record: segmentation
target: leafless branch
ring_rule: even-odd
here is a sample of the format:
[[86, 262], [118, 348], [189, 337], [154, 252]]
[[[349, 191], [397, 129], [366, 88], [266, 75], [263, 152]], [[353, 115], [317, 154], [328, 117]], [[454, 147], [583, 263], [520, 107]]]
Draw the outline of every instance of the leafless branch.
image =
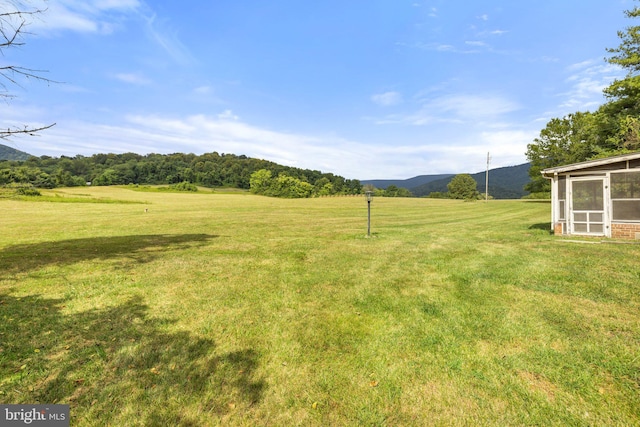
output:
[[9, 138], [9, 137], [22, 134], [23, 135], [37, 136], [37, 132], [39, 132], [51, 128], [57, 124], [55, 123], [49, 125], [35, 128], [31, 127], [25, 125], [24, 128], [15, 128], [13, 129], [9, 128], [5, 130], [0, 130], [0, 140]]
[[[0, 66], [0, 77], [1, 77], [7, 80], [12, 84], [17, 86], [21, 86], [19, 82], [13, 77], [19, 76], [44, 82], [49, 83], [59, 83], [37, 73], [45, 73], [48, 71], [42, 70], [36, 70], [23, 67], [13, 66], [9, 65], [7, 66]], [[1, 81], [0, 86], [6, 87]]]
[[[23, 38], [30, 20], [46, 11], [46, 9], [28, 7], [26, 2], [6, 0], [0, 4], [0, 56], [4, 56], [5, 49], [24, 45]], [[20, 79], [29, 79], [48, 83], [58, 83], [42, 75], [47, 71], [12, 65], [0, 64], [0, 95], [0, 99], [10, 99], [16, 97], [9, 91], [8, 86], [14, 86], [21, 87]], [[34, 135], [55, 125], [55, 123], [50, 125], [38, 127], [29, 126], [10, 128], [6, 130], [0, 130], [0, 141], [15, 135]]]
[[44, 13], [47, 9], [34, 9], [32, 10], [18, 10], [0, 13], [0, 41], [0, 50], [10, 46], [19, 46], [25, 43], [18, 40], [25, 34], [29, 34], [25, 31], [28, 24], [27, 17], [32, 17]]

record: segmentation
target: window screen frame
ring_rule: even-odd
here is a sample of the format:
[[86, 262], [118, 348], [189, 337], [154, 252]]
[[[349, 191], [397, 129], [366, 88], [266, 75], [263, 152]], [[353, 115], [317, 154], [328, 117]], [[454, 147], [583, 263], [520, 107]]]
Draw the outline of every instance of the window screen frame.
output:
[[[628, 169], [610, 172], [610, 179], [611, 217], [611, 221], [615, 223], [640, 223], [640, 170]], [[629, 204], [631, 203], [637, 204], [637, 218], [616, 216], [616, 205]], [[619, 179], [624, 176], [632, 176], [637, 179], [621, 182]], [[626, 194], [619, 188], [627, 186]]]

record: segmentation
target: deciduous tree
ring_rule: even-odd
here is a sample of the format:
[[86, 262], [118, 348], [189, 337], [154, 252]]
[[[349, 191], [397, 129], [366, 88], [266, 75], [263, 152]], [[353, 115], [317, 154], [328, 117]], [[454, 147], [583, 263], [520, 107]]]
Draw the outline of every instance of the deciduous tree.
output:
[[477, 199], [478, 195], [477, 186], [477, 182], [468, 174], [459, 174], [454, 176], [447, 186], [451, 198], [455, 199], [459, 199], [470, 200]]
[[547, 180], [541, 176], [540, 171], [546, 168], [564, 164], [579, 162], [589, 159], [597, 153], [596, 118], [592, 113], [587, 112], [583, 113], [579, 112], [560, 118], [555, 118], [549, 121], [538, 137], [528, 147], [526, 155], [531, 163], [529, 174], [532, 180], [526, 187], [526, 191], [535, 192], [549, 191], [549, 185]]

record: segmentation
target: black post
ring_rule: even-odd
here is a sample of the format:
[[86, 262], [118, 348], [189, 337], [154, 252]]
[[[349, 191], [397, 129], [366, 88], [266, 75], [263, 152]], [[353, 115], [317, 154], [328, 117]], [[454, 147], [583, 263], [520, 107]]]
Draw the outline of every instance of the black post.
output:
[[370, 225], [371, 215], [370, 216], [371, 209], [370, 211], [371, 204], [371, 200], [367, 200], [368, 206], [368, 225], [367, 236], [370, 237]]
[[367, 233], [367, 237], [370, 237], [370, 232], [371, 212], [371, 202], [373, 198], [373, 191], [366, 191], [365, 194], [368, 206], [368, 218]]

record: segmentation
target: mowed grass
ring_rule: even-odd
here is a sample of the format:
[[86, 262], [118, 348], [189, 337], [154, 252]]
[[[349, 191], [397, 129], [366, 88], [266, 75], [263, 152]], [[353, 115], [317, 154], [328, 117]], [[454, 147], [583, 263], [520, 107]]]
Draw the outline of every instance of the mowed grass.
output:
[[[372, 203], [372, 238], [366, 238], [366, 201], [361, 197], [284, 200], [241, 194], [169, 194], [137, 192], [121, 188], [58, 189], [57, 194], [76, 203], [0, 200], [0, 403], [69, 403], [73, 426], [349, 425], [640, 425], [640, 244], [575, 244], [549, 234], [549, 203], [526, 201], [465, 202], [445, 200], [376, 198]], [[80, 203], [83, 198], [123, 203]]]

